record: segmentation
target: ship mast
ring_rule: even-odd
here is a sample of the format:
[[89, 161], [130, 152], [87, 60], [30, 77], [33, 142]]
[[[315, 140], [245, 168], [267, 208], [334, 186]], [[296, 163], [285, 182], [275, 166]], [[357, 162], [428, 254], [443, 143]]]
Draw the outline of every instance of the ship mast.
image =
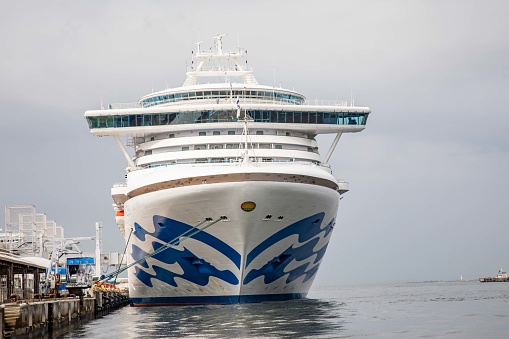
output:
[[[220, 77], [224, 76], [227, 80], [234, 77], [239, 77], [243, 79], [243, 83], [248, 84], [258, 84], [257, 80], [255, 79], [253, 70], [247, 68], [247, 59], [246, 62], [246, 67], [242, 65], [241, 60], [245, 57], [243, 52], [239, 46], [237, 52], [223, 52], [222, 39], [226, 34], [214, 36], [214, 43], [215, 49], [207, 52], [201, 50], [201, 45], [202, 41], [196, 43], [197, 47], [197, 51], [193, 55], [192, 65], [189, 71], [186, 73], [187, 77], [183, 86], [189, 86], [196, 85], [199, 77]], [[194, 59], [197, 59], [197, 67], [194, 66]]]
[[245, 151], [243, 157], [243, 163], [249, 163], [250, 161], [249, 157], [248, 144], [248, 132], [249, 134], [248, 125], [247, 115], [245, 112], [244, 116], [244, 120], [243, 135], [245, 136], [244, 145]]

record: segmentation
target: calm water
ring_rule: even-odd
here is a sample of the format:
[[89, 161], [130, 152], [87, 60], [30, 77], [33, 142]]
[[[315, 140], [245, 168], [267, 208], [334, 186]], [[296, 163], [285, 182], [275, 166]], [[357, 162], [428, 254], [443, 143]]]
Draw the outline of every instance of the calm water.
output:
[[449, 282], [434, 283], [416, 283], [389, 285], [344, 286], [329, 288], [316, 287], [309, 295], [309, 299], [285, 302], [233, 305], [135, 308], [125, 307], [103, 318], [88, 323], [60, 338], [257, 338], [369, 338], [374, 337], [397, 338], [431, 337], [464, 338], [478, 338], [507, 337], [509, 332], [509, 283]]

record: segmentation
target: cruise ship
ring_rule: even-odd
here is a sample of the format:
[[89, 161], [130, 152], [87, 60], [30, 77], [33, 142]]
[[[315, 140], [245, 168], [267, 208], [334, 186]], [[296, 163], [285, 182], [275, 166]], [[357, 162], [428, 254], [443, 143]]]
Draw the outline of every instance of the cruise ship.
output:
[[[114, 185], [111, 190], [117, 225], [125, 239], [129, 264], [128, 275], [130, 300], [133, 306], [243, 303], [306, 298], [324, 256], [336, 222], [341, 195], [348, 191], [348, 183], [333, 177], [329, 161], [342, 133], [363, 131], [371, 109], [342, 102], [313, 103], [296, 91], [274, 86], [259, 85], [246, 58], [247, 51], [238, 47], [232, 51], [223, 51], [223, 35], [218, 35], [207, 50], [197, 43], [182, 86], [146, 94], [135, 105], [119, 104], [84, 112], [90, 131], [94, 136], [110, 136], [115, 139], [127, 162], [125, 183]], [[317, 134], [334, 134], [335, 138], [324, 156], [320, 156], [316, 139]]]

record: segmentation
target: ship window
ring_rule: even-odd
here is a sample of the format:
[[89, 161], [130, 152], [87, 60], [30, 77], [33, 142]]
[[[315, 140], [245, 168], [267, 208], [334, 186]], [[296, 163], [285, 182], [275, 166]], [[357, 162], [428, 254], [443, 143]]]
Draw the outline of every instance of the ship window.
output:
[[272, 158], [262, 158], [262, 162], [272, 162]]
[[273, 146], [275, 147], [273, 148], [278, 149], [282, 149], [282, 145], [279, 145], [277, 144]]
[[226, 144], [226, 149], [237, 149], [239, 148], [239, 144]]
[[185, 146], [183, 148], [182, 146], [182, 151], [188, 151], [189, 149], [189, 147]]
[[286, 132], [285, 135], [287, 136], [291, 136], [291, 133], [290, 132]]
[[206, 134], [206, 132], [199, 132], [199, 136], [205, 136]]
[[152, 154], [152, 150], [146, 150], [145, 153], [145, 155], [151, 155]]
[[235, 135], [235, 131], [228, 131], [228, 135]]
[[220, 135], [220, 131], [213, 131], [213, 135]]
[[195, 145], [194, 148], [196, 150], [202, 150], [207, 149], [207, 145], [203, 144], [199, 145]]
[[204, 158], [199, 158], [201, 159], [196, 159], [196, 163], [207, 163], [208, 161], [208, 159]]
[[259, 144], [259, 148], [262, 149], [269, 149], [271, 148], [271, 144]]
[[265, 133], [262, 131], [256, 131], [256, 135], [262, 135]]
[[153, 121], [152, 121], [153, 116], [149, 114], [145, 114], [144, 117], [144, 126], [151, 126], [153, 125]]
[[169, 138], [174, 138], [175, 136], [175, 134], [169, 134]]
[[213, 163], [220, 163], [224, 162], [225, 159], [223, 158], [212, 158], [211, 161]]
[[211, 147], [209, 148], [214, 149], [223, 149], [224, 147], [224, 145], [222, 144], [214, 144], [209, 146]]

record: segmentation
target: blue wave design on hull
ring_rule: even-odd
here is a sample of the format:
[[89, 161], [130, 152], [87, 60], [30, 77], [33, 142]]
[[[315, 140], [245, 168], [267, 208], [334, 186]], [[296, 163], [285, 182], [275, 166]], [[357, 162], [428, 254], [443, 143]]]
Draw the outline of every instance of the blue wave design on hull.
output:
[[[206, 286], [209, 282], [210, 275], [216, 277], [233, 285], [237, 285], [239, 281], [235, 274], [228, 270], [220, 271], [212, 265], [204, 260], [199, 258], [186, 248], [182, 251], [171, 248], [169, 248], [153, 256], [157, 260], [170, 264], [178, 263], [184, 272], [183, 274], [177, 274], [153, 263], [152, 268], [156, 272], [155, 276], [135, 266], [135, 273], [138, 279], [148, 286], [153, 287], [151, 279], [154, 278], [169, 284], [175, 287], [179, 286], [175, 281], [175, 277], [182, 278], [201, 286]], [[133, 253], [132, 255], [134, 260], [140, 260], [148, 254], [137, 246], [133, 244]], [[145, 260], [140, 265], [146, 268], [150, 268]], [[162, 245], [158, 243], [153, 243], [155, 250]]]
[[[154, 286], [150, 279], [155, 278], [172, 286], [177, 287], [175, 279], [177, 277], [187, 280], [201, 286], [206, 286], [209, 282], [211, 276], [218, 278], [233, 285], [238, 285], [239, 281], [235, 274], [228, 270], [219, 270], [202, 258], [200, 258], [184, 246], [184, 250], [180, 250], [170, 247], [152, 257], [167, 264], [173, 264], [177, 263], [183, 270], [183, 274], [178, 274], [156, 265], [152, 265], [155, 275], [147, 272], [135, 266], [135, 275], [141, 282], [150, 287]], [[166, 243], [176, 238], [185, 232], [195, 229], [195, 227], [164, 217], [155, 215], [153, 218], [154, 228], [154, 232], [148, 232], [137, 223], [135, 223], [135, 230], [133, 234], [141, 241], [146, 241], [146, 236], [150, 235], [158, 239], [162, 242]], [[205, 232], [199, 232], [193, 236], [193, 239], [201, 242], [221, 252], [233, 262], [240, 269], [240, 254], [228, 245], [219, 239]], [[144, 257], [149, 254], [134, 244], [132, 246], [132, 256], [135, 261], [140, 260]], [[152, 244], [154, 251], [163, 246], [160, 242], [153, 241]], [[145, 260], [139, 263], [142, 267], [149, 268], [148, 264]]]
[[[312, 251], [320, 239], [314, 239], [304, 245], [296, 248], [292, 246], [287, 249], [280, 255], [272, 259], [268, 263], [258, 270], [254, 269], [249, 272], [244, 279], [243, 284], [247, 284], [253, 280], [260, 276], [264, 276], [264, 283], [269, 284], [273, 282], [287, 274], [286, 283], [290, 283], [305, 274], [305, 277], [303, 283], [310, 279], [318, 270], [319, 264], [307, 271], [309, 263], [304, 264], [285, 273], [285, 269], [293, 260], [302, 261], [307, 259], [312, 255], [319, 252], [325, 252], [327, 245], [324, 246], [317, 252]], [[319, 261], [317, 257], [312, 264], [315, 264]]]
[[[246, 267], [262, 253], [270, 247], [288, 237], [297, 234], [299, 235], [298, 239], [300, 244], [305, 244], [294, 248], [294, 244], [282, 252], [279, 256], [275, 257], [259, 269], [253, 269], [247, 273], [242, 284], [247, 284], [260, 276], [264, 276], [264, 283], [269, 284], [288, 274], [286, 283], [290, 283], [295, 280], [304, 275], [303, 283], [307, 281], [315, 275], [319, 267], [318, 264], [324, 256], [328, 243], [315, 252], [314, 250], [320, 239], [318, 236], [322, 232], [326, 238], [333, 228], [333, 220], [323, 229], [320, 227], [325, 213], [320, 213], [313, 216], [306, 218], [291, 225], [281, 230], [265, 240], [256, 247], [248, 254], [246, 262]], [[313, 262], [315, 266], [308, 270], [309, 263], [301, 265], [289, 271], [285, 271], [288, 265], [294, 260], [298, 262], [306, 260], [315, 254], [317, 256]]]
[[305, 242], [316, 236], [321, 232], [325, 231], [324, 237], [326, 237], [332, 229], [333, 221], [323, 229], [320, 228], [325, 213], [322, 212], [301, 220], [285, 228], [274, 234], [261, 243], [247, 255], [246, 267], [259, 255], [274, 244], [290, 236], [297, 234], [298, 236], [298, 241], [301, 243]]
[[[307, 281], [315, 275], [326, 250], [328, 242], [321, 248], [315, 251], [315, 247], [321, 239], [320, 234], [325, 238], [332, 231], [334, 219], [322, 230], [321, 226], [325, 214], [322, 212], [301, 220], [288, 226], [269, 237], [258, 245], [247, 255], [245, 269], [261, 254], [277, 243], [291, 236], [298, 235], [298, 243], [287, 248], [259, 269], [252, 269], [245, 276], [243, 284], [247, 284], [263, 275], [265, 284], [270, 284], [287, 274], [286, 283], [290, 283], [304, 275], [303, 283]], [[135, 275], [146, 286], [153, 287], [151, 279], [156, 279], [178, 288], [175, 278], [181, 278], [201, 286], [208, 285], [210, 277], [216, 277], [232, 285], [236, 285], [240, 283], [236, 275], [230, 270], [220, 270], [204, 259], [200, 258], [186, 247], [182, 250], [170, 247], [152, 257], [167, 264], [178, 264], [184, 273], [178, 274], [154, 264], [150, 265], [145, 261], [141, 261], [135, 268]], [[151, 245], [154, 251], [163, 246], [160, 242], [166, 243], [191, 230], [197, 230], [194, 227], [166, 217], [156, 215], [153, 217], [154, 231], [148, 232], [136, 222], [133, 235], [143, 242], [147, 241], [147, 234], [161, 241], [152, 241]], [[194, 235], [193, 239], [213, 248], [225, 255], [240, 271], [241, 256], [238, 252], [226, 243], [210, 234], [203, 231]], [[132, 256], [135, 261], [140, 260], [149, 254], [136, 245], [132, 244]], [[312, 255], [316, 255], [311, 268], [309, 262], [299, 266], [287, 272], [284, 271], [293, 260], [298, 262], [308, 260]], [[147, 272], [140, 267], [152, 268], [155, 274]]]

